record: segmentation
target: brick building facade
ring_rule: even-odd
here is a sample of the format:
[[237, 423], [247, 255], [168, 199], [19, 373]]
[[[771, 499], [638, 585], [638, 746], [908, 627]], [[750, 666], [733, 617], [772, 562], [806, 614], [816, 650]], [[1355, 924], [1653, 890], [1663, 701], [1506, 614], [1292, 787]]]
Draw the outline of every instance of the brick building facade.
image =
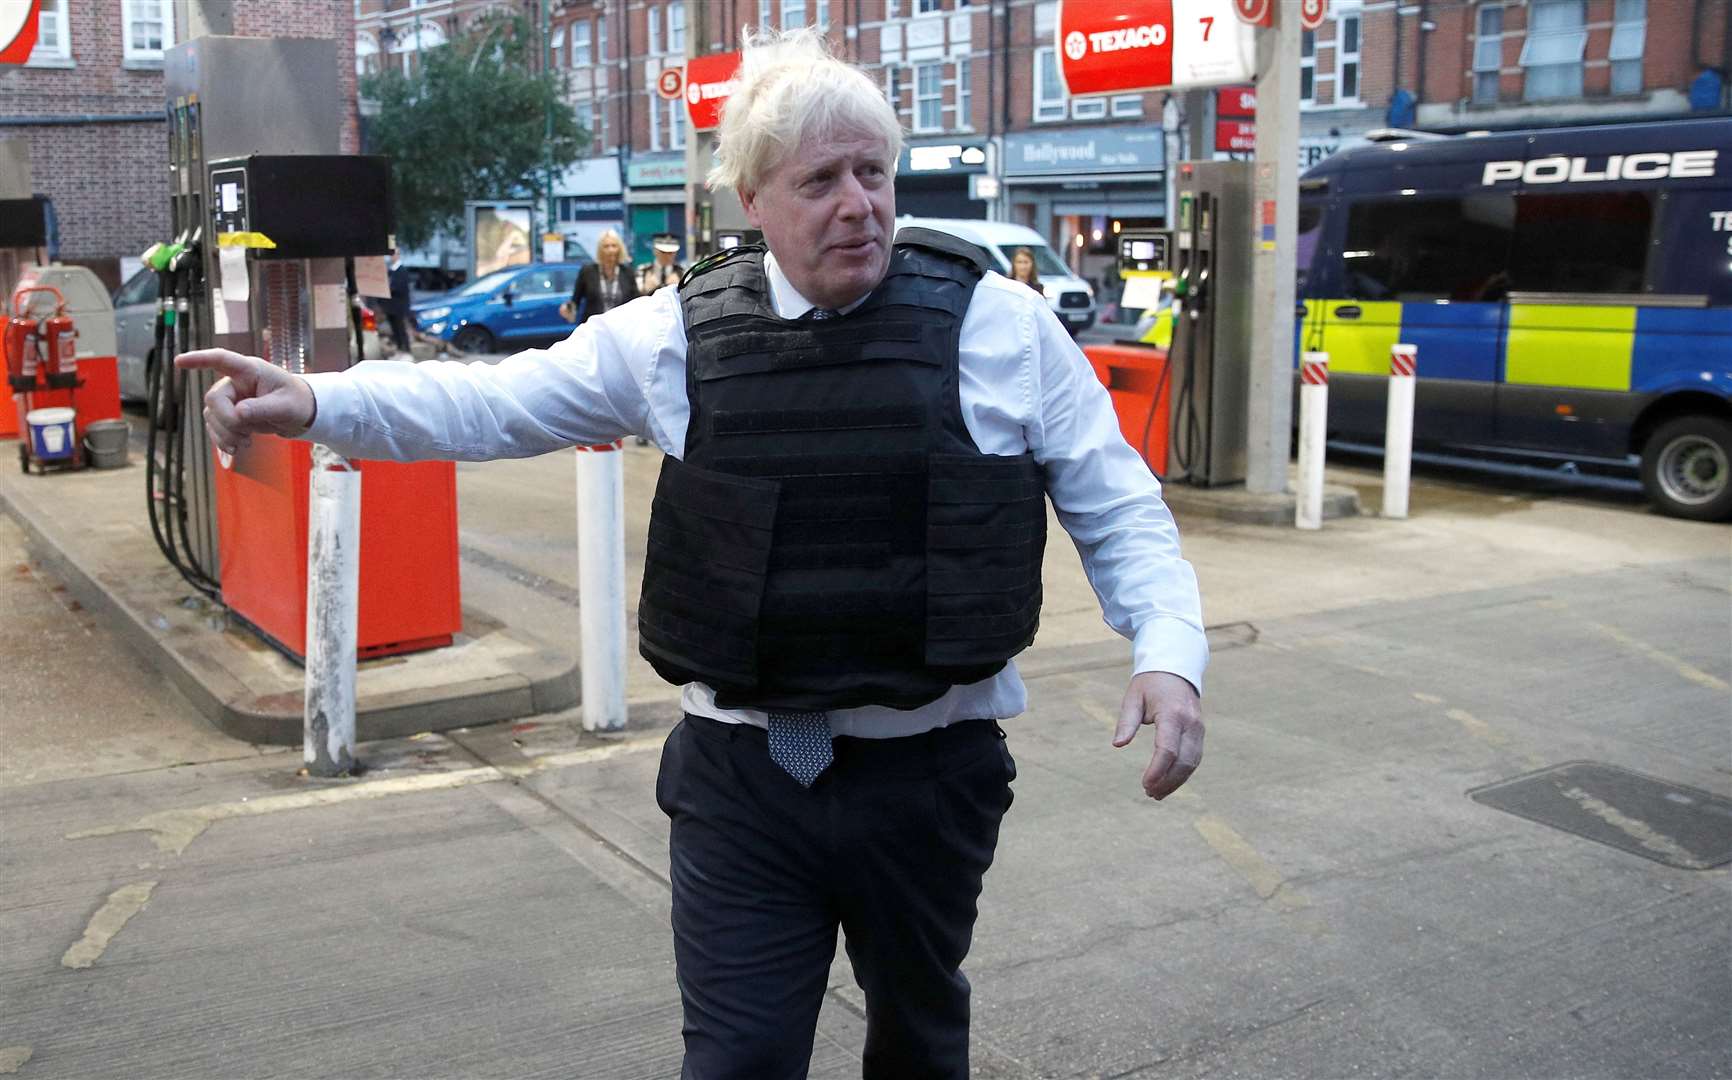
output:
[[[26, 65], [0, 67], [0, 133], [27, 140], [35, 190], [54, 199], [62, 259], [90, 264], [112, 284], [118, 284], [120, 258], [136, 256], [169, 229], [163, 53], [185, 37], [183, 5], [171, 0], [43, 0], [38, 45]], [[246, 36], [329, 37], [337, 42], [343, 98], [343, 148], [356, 150], [353, 13], [348, 4], [299, 0], [249, 0], [233, 6], [233, 33]]]

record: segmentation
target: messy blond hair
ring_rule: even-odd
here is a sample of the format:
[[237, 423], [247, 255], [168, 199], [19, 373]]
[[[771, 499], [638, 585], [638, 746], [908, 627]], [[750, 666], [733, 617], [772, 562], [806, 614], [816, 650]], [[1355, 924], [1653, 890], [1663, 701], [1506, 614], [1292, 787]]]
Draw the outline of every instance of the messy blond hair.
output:
[[813, 26], [785, 32], [747, 30], [742, 36], [742, 58], [735, 88], [723, 106], [714, 165], [707, 176], [710, 187], [752, 192], [783, 157], [810, 138], [825, 140], [844, 134], [861, 134], [881, 139], [887, 148], [892, 170], [901, 151], [902, 131], [895, 114], [878, 87], [863, 72], [834, 56], [823, 33]]

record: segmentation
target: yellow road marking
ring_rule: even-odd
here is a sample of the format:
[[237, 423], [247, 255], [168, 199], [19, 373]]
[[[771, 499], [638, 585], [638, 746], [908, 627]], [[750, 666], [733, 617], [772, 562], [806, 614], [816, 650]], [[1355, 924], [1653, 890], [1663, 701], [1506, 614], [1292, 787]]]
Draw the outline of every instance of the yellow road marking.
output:
[[1234, 829], [1224, 821], [1206, 813], [1193, 822], [1194, 827], [1214, 853], [1241, 875], [1264, 901], [1273, 900], [1279, 907], [1289, 911], [1299, 910], [1309, 906], [1305, 898], [1291, 890], [1281, 872], [1264, 858]]
[[64, 967], [75, 969], [89, 968], [99, 959], [113, 938], [127, 922], [143, 908], [156, 884], [154, 880], [126, 885], [112, 893], [91, 919], [81, 939], [70, 947], [63, 956], [61, 962]]
[[155, 812], [128, 824], [108, 826], [67, 834], [66, 839], [72, 840], [134, 832], [151, 832], [159, 851], [178, 855], [213, 822], [232, 818], [251, 817], [351, 802], [458, 788], [519, 778], [551, 769], [597, 762], [619, 755], [662, 746], [664, 733], [589, 748], [552, 754], [529, 763], [497, 766], [483, 766], [442, 772], [399, 777], [245, 800]]
[[1727, 682], [1659, 649], [1639, 640], [1616, 628], [1593, 620], [1582, 619], [1585, 624], [1608, 637], [1643, 656], [1673, 670], [1683, 678], [1706, 688], [1724, 692], [1732, 688]]

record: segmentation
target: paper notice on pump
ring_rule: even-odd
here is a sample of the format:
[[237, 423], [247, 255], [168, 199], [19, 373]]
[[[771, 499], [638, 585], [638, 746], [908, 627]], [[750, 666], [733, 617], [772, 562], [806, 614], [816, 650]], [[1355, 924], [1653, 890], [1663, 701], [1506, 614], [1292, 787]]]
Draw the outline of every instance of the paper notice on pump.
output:
[[1163, 284], [1161, 279], [1155, 277], [1138, 275], [1125, 278], [1123, 293], [1119, 305], [1124, 308], [1149, 309], [1159, 305]]
[[218, 288], [212, 290], [212, 321], [214, 334], [220, 336], [231, 333], [227, 311], [227, 307], [222, 289]]
[[354, 259], [356, 287], [357, 293], [364, 297], [389, 298], [391, 294], [386, 256], [361, 256]]
[[219, 247], [219, 281], [218, 286], [230, 301], [244, 303], [250, 299], [250, 285], [245, 248], [237, 247]]
[[316, 284], [312, 286], [313, 302], [313, 324], [315, 329], [346, 329], [348, 325], [346, 313], [346, 287], [343, 282], [327, 284]]

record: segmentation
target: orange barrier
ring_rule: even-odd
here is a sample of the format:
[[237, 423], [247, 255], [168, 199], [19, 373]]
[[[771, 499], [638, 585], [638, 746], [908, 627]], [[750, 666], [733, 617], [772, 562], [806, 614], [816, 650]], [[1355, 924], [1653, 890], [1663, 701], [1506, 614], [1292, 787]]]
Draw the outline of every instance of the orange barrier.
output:
[[1099, 380], [1108, 389], [1124, 438], [1142, 457], [1157, 477], [1166, 472], [1169, 452], [1170, 384], [1166, 350], [1147, 346], [1095, 344], [1082, 347]]

